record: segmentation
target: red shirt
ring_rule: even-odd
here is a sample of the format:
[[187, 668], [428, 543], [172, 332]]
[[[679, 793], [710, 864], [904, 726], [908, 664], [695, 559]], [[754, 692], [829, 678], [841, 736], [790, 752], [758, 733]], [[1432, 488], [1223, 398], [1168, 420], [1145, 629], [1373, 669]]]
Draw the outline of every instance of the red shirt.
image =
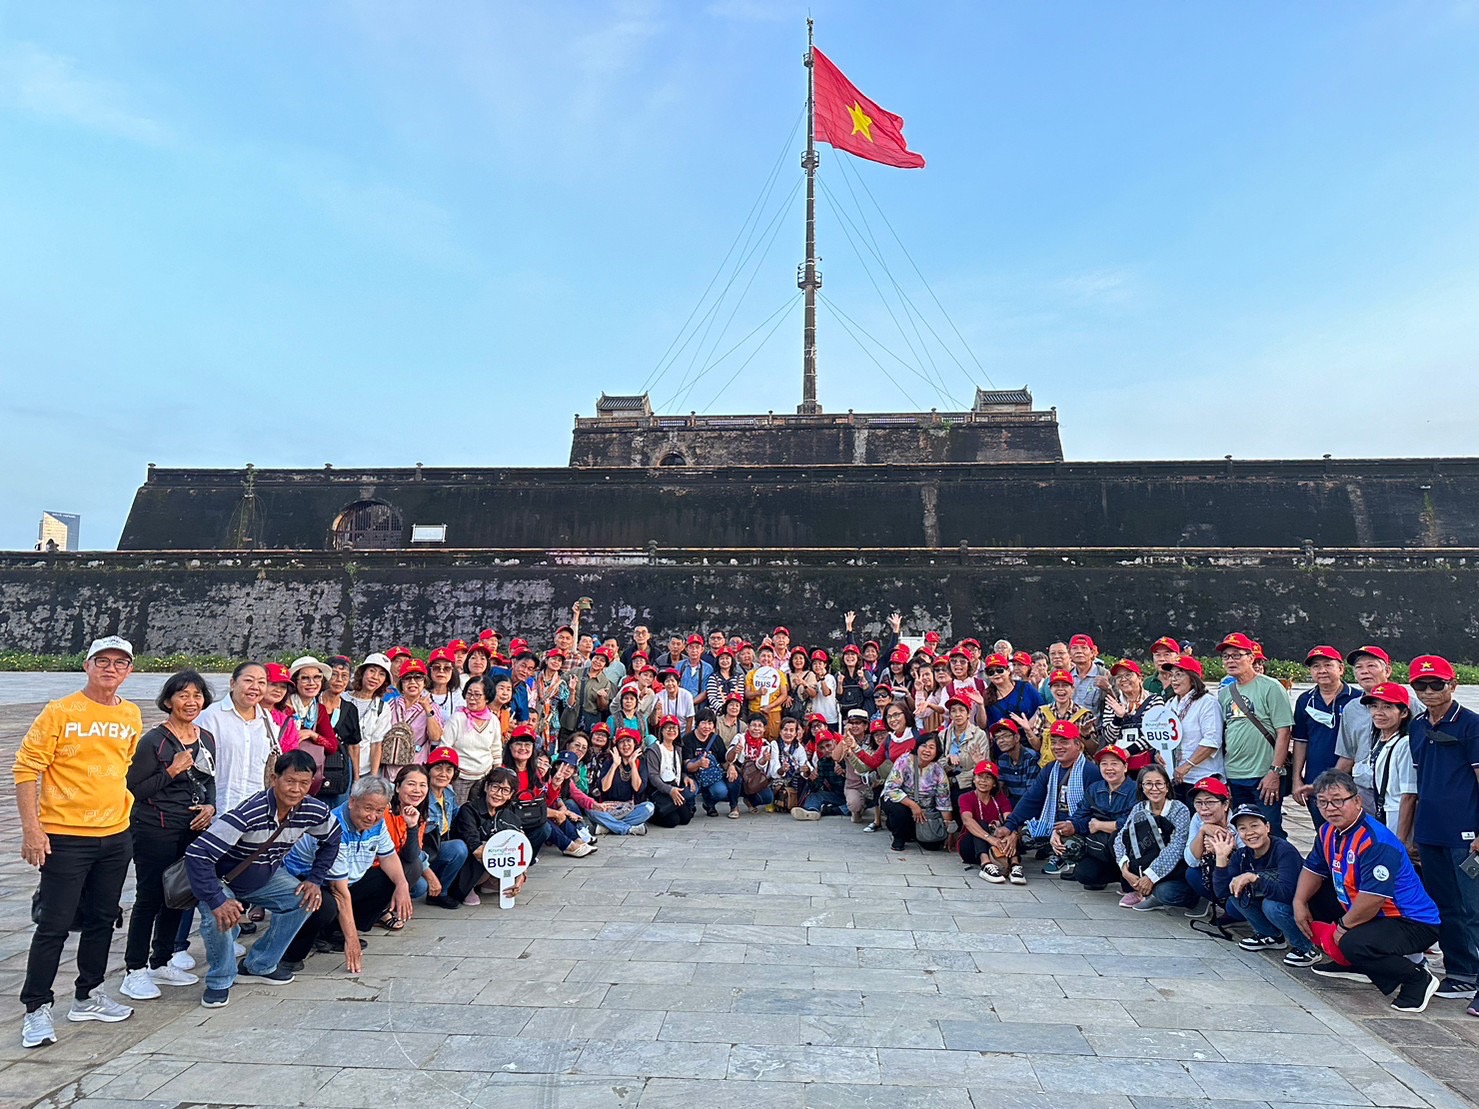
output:
[[967, 793], [962, 793], [959, 799], [960, 810], [963, 815], [969, 813], [984, 829], [990, 829], [992, 825], [1002, 822], [1012, 811], [1011, 801], [1004, 792], [998, 788], [982, 806], [980, 794], [974, 789]]

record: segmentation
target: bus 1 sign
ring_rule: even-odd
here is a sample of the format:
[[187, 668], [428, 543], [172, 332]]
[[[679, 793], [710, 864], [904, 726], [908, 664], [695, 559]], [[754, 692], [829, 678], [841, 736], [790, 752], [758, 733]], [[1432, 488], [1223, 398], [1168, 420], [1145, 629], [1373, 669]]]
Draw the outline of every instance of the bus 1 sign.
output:
[[512, 889], [514, 881], [527, 870], [532, 856], [532, 847], [529, 840], [520, 830], [504, 830], [494, 834], [486, 843], [483, 850], [483, 865], [490, 875], [498, 880], [500, 889], [500, 908], [508, 908], [514, 906], [515, 898]]

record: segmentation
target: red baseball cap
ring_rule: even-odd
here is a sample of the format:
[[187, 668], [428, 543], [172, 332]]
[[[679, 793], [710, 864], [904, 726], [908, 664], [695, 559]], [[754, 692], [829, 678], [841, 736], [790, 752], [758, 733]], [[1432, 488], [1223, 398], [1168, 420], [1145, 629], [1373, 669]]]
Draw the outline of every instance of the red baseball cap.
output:
[[1067, 670], [1054, 670], [1049, 677], [1049, 685], [1061, 684], [1075, 685], [1073, 676]]
[[1003, 717], [990, 725], [990, 730], [993, 731], [1004, 728], [1020, 735], [1022, 731], [1021, 727], [1015, 721], [1008, 717]]
[[493, 653], [491, 648], [485, 640], [478, 640], [467, 647], [468, 654], [475, 652], [480, 652], [491, 658]]
[[1080, 633], [1072, 636], [1069, 641], [1069, 646], [1086, 646], [1092, 649], [1096, 649], [1096, 645], [1092, 637], [1084, 633]]
[[1346, 657], [1346, 661], [1353, 665], [1361, 655], [1366, 655], [1372, 657], [1388, 665], [1391, 663], [1390, 654], [1381, 648], [1371, 645], [1364, 645], [1354, 650]]
[[670, 676], [676, 679], [681, 677], [677, 669], [669, 667], [664, 669], [659, 672], [659, 677], [665, 681]]
[[460, 770], [460, 762], [458, 754], [453, 748], [445, 746], [439, 746], [432, 749], [427, 758], [426, 765], [430, 767], [442, 763], [449, 763], [456, 769]]
[[916, 657], [922, 655], [932, 660], [935, 658], [935, 652], [928, 646], [922, 645], [915, 650], [914, 654]]
[[1179, 642], [1170, 636], [1163, 636], [1155, 641], [1150, 648], [1152, 654], [1158, 649], [1164, 649], [1173, 652], [1179, 656], [1183, 651]]
[[869, 726], [869, 732], [877, 732], [886, 731], [887, 725], [881, 720], [872, 720]]
[[1191, 793], [1193, 797], [1198, 792], [1207, 792], [1219, 798], [1230, 801], [1231, 797], [1229, 786], [1219, 778], [1208, 776], [1194, 783], [1191, 787]]
[[411, 657], [412, 653], [409, 649], [403, 646], [393, 646], [385, 652], [385, 656], [391, 661], [395, 661], [398, 657]]
[[810, 651], [810, 659], [814, 661], [819, 660], [826, 661], [830, 661], [830, 654], [824, 649], [819, 648]]
[[946, 700], [944, 705], [948, 708], [957, 704], [969, 710], [973, 708], [973, 702], [967, 697], [958, 692], [951, 694]]
[[924, 636], [925, 642], [933, 645], [938, 643], [941, 637], [937, 631], [929, 631]]
[[714, 656], [716, 659], [720, 656], [726, 655], [733, 658], [735, 654], [734, 650], [727, 646], [723, 646], [714, 652]]
[[1453, 681], [1457, 677], [1454, 668], [1450, 662], [1440, 656], [1434, 655], [1421, 655], [1413, 659], [1409, 666], [1409, 681], [1434, 678], [1444, 681]]
[[590, 730], [592, 735], [599, 731], [610, 736], [610, 727], [606, 722], [600, 721], [593, 725]]
[[725, 701], [728, 702], [738, 702], [742, 704], [745, 699], [744, 695], [738, 691], [732, 691], [726, 696]]
[[658, 724], [659, 729], [670, 725], [677, 728], [681, 729], [682, 724], [678, 718], [672, 715], [665, 715], [659, 719]]
[[528, 650], [528, 644], [526, 640], [522, 638], [516, 637], [509, 641], [509, 655], [515, 657], [523, 651]]
[[1049, 732], [1050, 738], [1063, 738], [1075, 740], [1083, 738], [1078, 724], [1070, 720], [1056, 720], [1050, 725]]
[[281, 684], [286, 685], [293, 684], [289, 670], [280, 663], [270, 662], [264, 665], [268, 684]]
[[448, 648], [442, 647], [431, 651], [428, 657], [428, 664], [435, 662], [445, 662], [455, 664], [452, 651]]
[[705, 641], [702, 636], [695, 634], [691, 634], [687, 637], [686, 644], [688, 645], [697, 644], [704, 645]]
[[805, 716], [804, 721], [805, 725], [810, 725], [816, 722], [826, 723], [825, 717], [818, 713], [812, 713]]
[[1099, 749], [1093, 757], [1096, 763], [1101, 761], [1106, 757], [1113, 757], [1118, 759], [1128, 766], [1131, 757], [1123, 748], [1117, 745], [1108, 745]]
[[426, 664], [415, 658], [408, 658], [400, 665], [397, 675], [397, 682], [405, 680], [408, 676], [417, 675], [426, 676], [428, 672]]
[[973, 771], [974, 775], [988, 774], [994, 778], [1000, 781], [1000, 772], [997, 764], [990, 760], [981, 760], [976, 766]]
[[446, 646], [446, 650], [454, 653], [458, 651], [467, 652], [469, 648], [467, 642], [461, 639], [452, 639]]
[[1405, 687], [1396, 683], [1380, 683], [1361, 698], [1363, 704], [1378, 702], [1410, 708], [1411, 704]]
[[619, 741], [624, 738], [630, 739], [636, 741], [641, 739], [640, 733], [633, 729], [624, 727], [618, 729], [613, 737], [614, 741]]
[[566, 653], [558, 648], [551, 648], [544, 655], [545, 659], [557, 658], [564, 659]]
[[907, 647], [901, 645], [894, 650], [890, 656], [891, 662], [905, 664], [910, 661], [911, 655]]
[[531, 725], [524, 723], [515, 726], [511, 731], [508, 738], [508, 742], [520, 741], [521, 740], [533, 743], [536, 738], [536, 734], [535, 730]]
[[631, 657], [634, 664], [639, 660], [643, 662], [649, 661], [650, 657], [648, 653], [641, 651], [635, 651]]
[[844, 645], [841, 651], [842, 654], [852, 653], [855, 654], [861, 654], [860, 648], [854, 643], [849, 643]]
[[1125, 658], [1115, 663], [1111, 668], [1110, 675], [1115, 675], [1122, 671], [1127, 671], [1135, 674], [1138, 676], [1143, 676], [1143, 672], [1139, 664], [1132, 659]]
[[962, 640], [960, 644], [962, 648], [970, 647], [974, 647], [979, 650], [981, 646], [978, 640], [971, 638], [967, 638]]
[[480, 640], [501, 639], [502, 637], [500, 632], [494, 629], [485, 629], [480, 632], [478, 637]]
[[1219, 654], [1224, 650], [1230, 648], [1256, 653], [1259, 649], [1258, 644], [1245, 634], [1238, 632], [1227, 634], [1214, 650]]
[[1204, 668], [1201, 662], [1193, 656], [1187, 655], [1181, 655], [1173, 665], [1173, 667], [1195, 675], [1200, 678], [1204, 676]]
[[868, 640], [863, 645], [864, 648], [871, 647], [877, 650], [881, 650], [881, 646], [879, 642], [875, 640]]
[[613, 659], [614, 653], [610, 648], [603, 646], [595, 649], [592, 653], [593, 657], [599, 656], [605, 661], [609, 663]]
[[997, 653], [993, 653], [986, 656], [982, 663], [983, 669], [999, 668], [1004, 669], [1009, 669], [1009, 661], [1004, 655]]
[[1345, 660], [1343, 655], [1335, 648], [1329, 645], [1317, 645], [1308, 651], [1305, 661], [1307, 666], [1316, 659], [1327, 659], [1344, 664]]
[[789, 637], [790, 635], [789, 629], [784, 626], [777, 626], [771, 634], [776, 635], [783, 634]]
[[1024, 651], [1020, 651], [1013, 654], [1011, 661], [1016, 664], [1022, 665], [1030, 668], [1034, 662], [1031, 655]]

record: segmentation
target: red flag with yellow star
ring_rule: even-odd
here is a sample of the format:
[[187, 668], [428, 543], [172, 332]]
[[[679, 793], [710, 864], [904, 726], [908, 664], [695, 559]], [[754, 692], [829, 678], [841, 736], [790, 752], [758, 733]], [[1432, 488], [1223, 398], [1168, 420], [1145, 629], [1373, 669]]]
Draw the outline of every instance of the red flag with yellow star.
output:
[[925, 164], [924, 158], [908, 149], [902, 133], [904, 119], [883, 109], [862, 94], [822, 52], [813, 47], [815, 98], [815, 138], [861, 158], [900, 168], [922, 168]]

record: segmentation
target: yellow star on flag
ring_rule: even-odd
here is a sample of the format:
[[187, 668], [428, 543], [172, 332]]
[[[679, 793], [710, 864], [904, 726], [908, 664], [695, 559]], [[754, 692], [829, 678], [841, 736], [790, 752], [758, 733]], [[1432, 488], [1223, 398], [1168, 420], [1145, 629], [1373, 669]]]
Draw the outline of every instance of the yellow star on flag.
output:
[[851, 135], [862, 134], [867, 141], [872, 142], [871, 132], [872, 120], [862, 109], [859, 102], [855, 101], [849, 110], [853, 124]]

